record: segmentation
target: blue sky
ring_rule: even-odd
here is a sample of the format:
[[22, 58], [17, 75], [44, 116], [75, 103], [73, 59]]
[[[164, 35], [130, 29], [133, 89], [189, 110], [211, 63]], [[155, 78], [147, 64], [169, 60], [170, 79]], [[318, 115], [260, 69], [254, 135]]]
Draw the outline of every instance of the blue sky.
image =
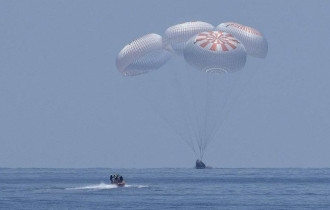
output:
[[[269, 50], [267, 58], [262, 60], [249, 57], [245, 69], [261, 69], [238, 100], [217, 138], [210, 147], [205, 157], [207, 164], [217, 167], [330, 167], [330, 130], [330, 103], [329, 38], [330, 2], [325, 0], [309, 1], [158, 1], [35, 1], [18, 1], [0, 0], [0, 167], [192, 167], [195, 160], [190, 150], [150, 107], [133, 91], [134, 85], [123, 78], [117, 71], [115, 65], [116, 56], [123, 46], [139, 36], [152, 32], [162, 35], [166, 28], [177, 23], [193, 20], [201, 20], [216, 25], [228, 21], [238, 22], [259, 29], [268, 38]], [[179, 68], [182, 61], [174, 59], [160, 70]]]

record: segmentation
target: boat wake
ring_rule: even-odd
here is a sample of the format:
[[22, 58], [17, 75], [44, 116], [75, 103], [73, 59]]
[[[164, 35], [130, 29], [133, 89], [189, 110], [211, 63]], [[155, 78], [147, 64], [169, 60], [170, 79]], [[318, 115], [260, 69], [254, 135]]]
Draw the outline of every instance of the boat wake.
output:
[[[106, 190], [115, 189], [119, 186], [113, 184], [109, 184], [101, 183], [97, 185], [89, 185], [80, 187], [68, 188], [64, 188], [67, 190]], [[149, 187], [146, 185], [129, 185], [125, 184], [124, 188], [144, 188]], [[118, 187], [121, 188], [123, 188], [123, 187]]]

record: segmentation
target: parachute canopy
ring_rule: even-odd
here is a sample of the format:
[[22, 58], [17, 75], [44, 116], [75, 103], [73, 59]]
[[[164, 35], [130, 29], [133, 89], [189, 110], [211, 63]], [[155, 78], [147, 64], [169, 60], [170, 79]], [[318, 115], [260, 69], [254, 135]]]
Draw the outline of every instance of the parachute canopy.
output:
[[207, 72], [234, 72], [239, 70], [245, 66], [246, 60], [246, 54], [244, 46], [234, 37], [230, 34], [225, 32], [219, 31], [209, 31], [197, 34], [188, 41], [184, 50], [184, 57], [187, 62], [198, 69]]
[[192, 22], [187, 22], [175, 25], [168, 28], [166, 30], [164, 34], [164, 44], [166, 48], [170, 48], [175, 52], [178, 54], [182, 55], [186, 42], [193, 36], [201, 32], [214, 30], [214, 26], [208, 23], [199, 21], [194, 21]]
[[133, 76], [143, 74], [159, 68], [163, 65], [169, 60], [171, 56], [171, 52], [168, 51], [163, 48], [162, 37], [157, 34], [152, 33], [143, 36], [133, 41], [129, 44], [124, 47], [118, 54], [116, 62], [118, 70], [125, 76]]
[[253, 56], [253, 57], [262, 58], [266, 57], [268, 49], [268, 45], [267, 41], [261, 32], [253, 28], [236, 23], [230, 22], [225, 22], [227, 23], [222, 23], [216, 27], [216, 30], [218, 30], [226, 32], [231, 34], [235, 37], [242, 42], [246, 50], [247, 54]]

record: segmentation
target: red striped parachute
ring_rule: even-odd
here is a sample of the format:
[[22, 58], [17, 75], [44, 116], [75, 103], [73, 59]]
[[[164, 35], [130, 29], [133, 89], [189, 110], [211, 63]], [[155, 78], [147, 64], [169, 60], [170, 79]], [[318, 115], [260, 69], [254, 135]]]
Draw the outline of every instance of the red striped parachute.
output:
[[240, 40], [245, 47], [247, 54], [258, 58], [265, 58], [267, 54], [268, 49], [268, 45], [267, 41], [261, 32], [253, 28], [236, 23], [230, 22], [225, 22], [227, 23], [222, 23], [216, 27], [216, 30], [223, 31], [231, 34]]
[[244, 46], [234, 37], [230, 34], [225, 32], [219, 31], [209, 31], [200, 33], [191, 38], [186, 44], [184, 51], [184, 57], [187, 62], [198, 69], [207, 72], [211, 71], [214, 72], [231, 72], [239, 70], [243, 68], [245, 64], [246, 60], [246, 54]]
[[[119, 53], [116, 60], [117, 68], [122, 75], [129, 76], [144, 75], [162, 67], [175, 55], [183, 58], [186, 67], [168, 68], [163, 70], [174, 77], [158, 78], [158, 84], [149, 85], [150, 77], [145, 76], [134, 86], [139, 87], [144, 85], [145, 89], [139, 93], [145, 95], [149, 91], [155, 90], [157, 85], [174, 89], [163, 95], [157, 94], [158, 98], [153, 97], [145, 100], [158, 107], [157, 111], [169, 125], [187, 144], [198, 158], [202, 160], [209, 143], [216, 138], [216, 134], [225, 120], [234, 102], [233, 89], [242, 89], [241, 75], [245, 75], [245, 78], [253, 76], [253, 70], [241, 71], [245, 66], [248, 55], [261, 58], [267, 57], [268, 45], [264, 36], [256, 29], [236, 23], [223, 23], [215, 27], [208, 23], [200, 21], [194, 21], [175, 25], [166, 29], [163, 37], [157, 34], [148, 34], [137, 39], [124, 47]], [[177, 109], [181, 111], [174, 113], [182, 113], [182, 117], [175, 116], [170, 120], [170, 112], [162, 107], [171, 93], [177, 94]], [[180, 118], [184, 119], [183, 123], [176, 123]], [[163, 81], [165, 85], [160, 85], [162, 80], [173, 80], [171, 81]], [[178, 84], [169, 86], [174, 80]]]

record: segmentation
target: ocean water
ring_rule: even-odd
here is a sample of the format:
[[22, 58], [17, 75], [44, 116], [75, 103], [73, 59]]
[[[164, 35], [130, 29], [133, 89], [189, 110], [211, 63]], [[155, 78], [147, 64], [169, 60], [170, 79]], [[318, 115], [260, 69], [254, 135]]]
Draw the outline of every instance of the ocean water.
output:
[[[206, 170], [186, 169], [106, 169], [102, 168], [88, 169], [13, 169], [1, 168], [0, 173], [0, 209], [7, 209], [138, 209], [330, 209], [330, 169], [210, 169]], [[126, 187], [117, 187], [109, 184], [109, 177], [110, 173], [119, 173], [123, 175], [127, 183]]]

